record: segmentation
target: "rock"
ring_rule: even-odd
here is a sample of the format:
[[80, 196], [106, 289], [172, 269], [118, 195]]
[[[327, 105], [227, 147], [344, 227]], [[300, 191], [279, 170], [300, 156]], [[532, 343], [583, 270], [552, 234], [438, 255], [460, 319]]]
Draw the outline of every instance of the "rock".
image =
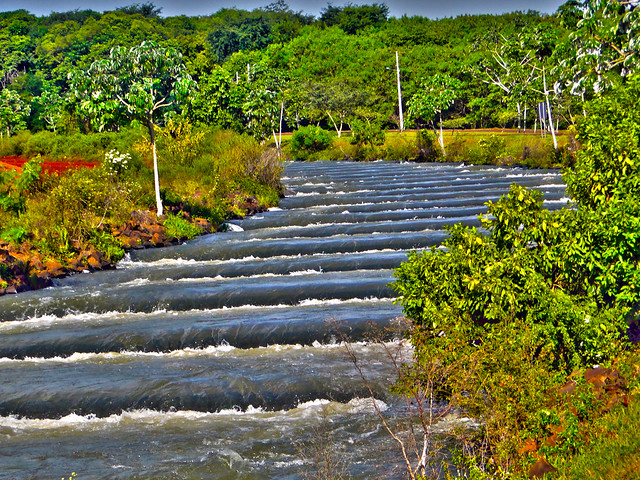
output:
[[83, 262], [82, 260], [78, 258], [74, 258], [68, 262], [67, 267], [71, 270], [79, 273], [83, 271], [85, 267]]
[[547, 462], [545, 458], [540, 458], [537, 462], [530, 467], [529, 476], [531, 478], [542, 478], [545, 474], [557, 472], [557, 469]]
[[525, 441], [523, 445], [519, 450], [520, 454], [534, 453], [538, 450], [539, 446], [536, 440], [531, 438]]
[[164, 227], [158, 224], [142, 224], [138, 226], [138, 230], [153, 237], [153, 235], [164, 235], [164, 231], [165, 231]]
[[152, 243], [154, 247], [160, 247], [165, 246], [166, 240], [166, 238], [163, 233], [154, 233], [151, 238], [151, 243]]
[[134, 238], [126, 236], [119, 236], [118, 239], [121, 243], [124, 249], [139, 249], [143, 248], [142, 242], [141, 242], [139, 238]]
[[133, 224], [136, 225], [147, 224], [151, 224], [158, 223], [158, 219], [155, 214], [147, 211], [134, 211], [131, 215]]
[[585, 371], [584, 376], [586, 382], [592, 384], [597, 389], [603, 389], [610, 385], [617, 385], [620, 383], [624, 383], [618, 371], [609, 368], [597, 367]]
[[50, 260], [45, 263], [44, 268], [45, 266], [44, 272], [47, 273], [49, 278], [57, 278], [65, 276], [67, 272], [63, 265], [59, 262], [55, 260]]
[[5, 293], [8, 294], [16, 294], [18, 293], [17, 289], [15, 285], [10, 285], [5, 289]]
[[105, 263], [104, 257], [102, 253], [88, 250], [84, 250], [78, 255], [77, 260], [83, 265], [88, 267], [93, 270], [101, 270]]
[[29, 276], [29, 284], [30, 288], [35, 290], [45, 288], [52, 285], [52, 281], [42, 270]]
[[197, 217], [196, 216], [193, 220], [193, 224], [199, 228], [203, 233], [207, 233], [208, 234], [212, 232], [213, 230], [213, 226], [211, 222], [203, 218]]

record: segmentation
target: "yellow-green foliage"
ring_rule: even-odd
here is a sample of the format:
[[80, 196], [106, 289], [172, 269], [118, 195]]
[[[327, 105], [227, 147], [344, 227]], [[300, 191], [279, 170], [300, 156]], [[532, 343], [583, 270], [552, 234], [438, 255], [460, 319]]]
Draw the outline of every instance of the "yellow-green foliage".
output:
[[[638, 258], [640, 211], [639, 189], [640, 163], [640, 116], [634, 107], [640, 92], [640, 80], [632, 79], [612, 95], [593, 102], [579, 132], [583, 144], [572, 170], [565, 172], [568, 188], [580, 207], [553, 211], [542, 209], [541, 194], [513, 184], [508, 195], [488, 205], [488, 215], [480, 217], [484, 231], [459, 225], [449, 228], [450, 235], [441, 249], [410, 253], [408, 261], [397, 270], [395, 287], [405, 312], [415, 325], [412, 337], [417, 361], [410, 367], [410, 381], [421, 381], [423, 365], [433, 361], [451, 369], [440, 389], [451, 402], [480, 420], [483, 425], [471, 443], [472, 478], [504, 478], [526, 473], [530, 459], [519, 447], [526, 437], [542, 440], [548, 425], [565, 424], [556, 446], [543, 447], [542, 453], [567, 464], [591, 442], [599, 440], [590, 434], [601, 408], [594, 392], [582, 382], [567, 402], [557, 400], [557, 392], [571, 374], [597, 365], [613, 366], [617, 358], [631, 348], [625, 337], [629, 319], [640, 301], [640, 262]], [[484, 150], [508, 148], [498, 137], [485, 142]], [[637, 387], [638, 367], [630, 374]]]
[[168, 237], [172, 237], [183, 240], [186, 239], [190, 239], [202, 233], [201, 229], [191, 223], [188, 222], [184, 219], [178, 216], [172, 215], [167, 215], [167, 217], [163, 223]]
[[[28, 240], [44, 254], [64, 260], [91, 244], [112, 260], [118, 260], [123, 254], [121, 246], [110, 233], [110, 227], [117, 227], [130, 218], [131, 211], [151, 208], [153, 204], [152, 170], [142, 162], [133, 145], [140, 142], [142, 132], [132, 129], [119, 138], [116, 134], [67, 137], [46, 132], [33, 136], [23, 135], [24, 142], [39, 142], [38, 150], [50, 154], [67, 139], [78, 148], [77, 152], [81, 158], [95, 158], [95, 146], [100, 144], [99, 157], [104, 162], [100, 167], [69, 172], [61, 176], [42, 175], [35, 159], [27, 165], [22, 175], [5, 174], [0, 179], [0, 219], [3, 227], [0, 233], [4, 238], [17, 243]], [[189, 125], [170, 122], [159, 152], [160, 182], [166, 204], [182, 208], [194, 215], [208, 218], [215, 223], [222, 222], [228, 215], [234, 197], [255, 196], [268, 206], [277, 204], [282, 164], [275, 151], [267, 150], [250, 137], [231, 132], [214, 129], [195, 130]], [[199, 233], [179, 219], [169, 219], [169, 227], [176, 238], [189, 238]], [[182, 153], [186, 148], [193, 155], [185, 162]]]

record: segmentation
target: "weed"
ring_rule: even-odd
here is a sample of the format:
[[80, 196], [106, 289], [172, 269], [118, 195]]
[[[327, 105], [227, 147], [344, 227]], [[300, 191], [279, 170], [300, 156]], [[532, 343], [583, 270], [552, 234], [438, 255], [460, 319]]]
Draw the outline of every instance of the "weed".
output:
[[175, 215], [167, 215], [167, 218], [165, 219], [163, 224], [166, 230], [167, 237], [173, 237], [181, 240], [190, 239], [202, 233], [201, 229], [191, 223], [180, 217]]

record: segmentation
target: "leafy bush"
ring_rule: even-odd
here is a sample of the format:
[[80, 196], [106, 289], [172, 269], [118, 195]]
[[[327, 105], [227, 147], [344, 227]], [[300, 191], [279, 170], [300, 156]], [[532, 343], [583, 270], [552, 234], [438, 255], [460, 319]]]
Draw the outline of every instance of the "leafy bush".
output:
[[389, 160], [409, 160], [417, 157], [418, 153], [415, 143], [405, 136], [399, 135], [400, 136], [387, 137], [383, 147], [383, 158]]
[[167, 215], [167, 218], [165, 219], [163, 224], [166, 230], [167, 237], [173, 237], [179, 239], [190, 239], [202, 233], [202, 231], [198, 227], [178, 216], [174, 215]]
[[103, 163], [104, 166], [107, 171], [114, 175], [121, 175], [125, 172], [130, 168], [131, 155], [127, 153], [121, 153], [114, 149], [113, 149], [105, 153]]
[[365, 147], [368, 145], [372, 147], [383, 145], [386, 137], [386, 132], [379, 123], [368, 121], [370, 120], [354, 120], [351, 126], [353, 134], [352, 139], [352, 144]]
[[0, 238], [1, 238], [10, 242], [18, 244], [22, 243], [27, 237], [28, 239], [29, 234], [23, 227], [19, 226], [13, 226], [5, 229], [0, 232]]
[[[609, 364], [629, 346], [624, 342], [628, 316], [640, 305], [640, 147], [640, 114], [632, 107], [640, 94], [640, 81], [632, 78], [627, 87], [593, 103], [589, 115], [581, 122], [579, 136], [584, 145], [577, 155], [574, 168], [565, 174], [569, 188], [579, 207], [551, 212], [542, 208], [541, 194], [514, 185], [507, 196], [488, 206], [488, 215], [481, 217], [484, 232], [460, 225], [449, 228], [450, 236], [442, 248], [410, 253], [409, 260], [396, 270], [395, 288], [406, 313], [414, 322], [411, 338], [415, 348], [415, 363], [407, 369], [406, 382], [421, 382], [427, 362], [450, 370], [439, 389], [451, 402], [484, 421], [475, 445], [484, 445], [471, 456], [481, 463], [479, 478], [509, 475], [509, 468], [526, 468], [526, 460], [518, 446], [522, 438], [534, 435], [548, 406], [550, 392], [566, 381], [571, 372], [593, 366]], [[581, 448], [579, 426], [575, 423], [567, 426], [563, 447], [549, 452], [556, 455], [571, 455]], [[489, 138], [483, 143], [484, 159], [502, 152], [504, 145], [499, 139]], [[585, 396], [575, 407], [584, 419], [591, 408]]]
[[291, 153], [298, 158], [307, 158], [311, 154], [325, 150], [330, 147], [332, 140], [330, 133], [317, 126], [310, 125], [310, 126], [301, 127], [293, 133], [290, 142]]
[[428, 130], [424, 129], [418, 132], [416, 139], [417, 154], [415, 158], [417, 162], [432, 162], [440, 160], [442, 157], [442, 152], [435, 134]]
[[491, 164], [496, 162], [500, 158], [506, 155], [506, 140], [495, 135], [492, 135], [488, 138], [481, 139], [478, 143], [479, 148], [475, 149], [469, 150], [469, 160], [475, 164]]

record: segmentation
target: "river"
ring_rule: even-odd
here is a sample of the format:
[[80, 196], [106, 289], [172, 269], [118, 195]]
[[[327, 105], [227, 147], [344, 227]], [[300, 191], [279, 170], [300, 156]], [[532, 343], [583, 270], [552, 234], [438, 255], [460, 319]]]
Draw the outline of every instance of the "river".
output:
[[[441, 164], [316, 162], [287, 164], [283, 179], [288, 191], [279, 208], [232, 224], [228, 232], [203, 236], [176, 247], [134, 251], [115, 270], [78, 275], [57, 281], [53, 288], [0, 298], [0, 479], [58, 479], [76, 472], [79, 479], [292, 479], [314, 474], [318, 458], [328, 458], [333, 468], [359, 479], [400, 477], [403, 465], [397, 447], [381, 426], [361, 378], [340, 342], [347, 335], [378, 400], [377, 406], [391, 419], [403, 417], [403, 402], [387, 392], [396, 375], [382, 348], [399, 349], [407, 360], [412, 353], [399, 342], [402, 312], [388, 283], [408, 250], [438, 245], [445, 237], [443, 226], [459, 222], [478, 226], [477, 216], [486, 211], [484, 203], [506, 193], [513, 182], [542, 189], [547, 209], [566, 205], [565, 187], [558, 171]], [[365, 340], [374, 328], [383, 329], [385, 345]]]

